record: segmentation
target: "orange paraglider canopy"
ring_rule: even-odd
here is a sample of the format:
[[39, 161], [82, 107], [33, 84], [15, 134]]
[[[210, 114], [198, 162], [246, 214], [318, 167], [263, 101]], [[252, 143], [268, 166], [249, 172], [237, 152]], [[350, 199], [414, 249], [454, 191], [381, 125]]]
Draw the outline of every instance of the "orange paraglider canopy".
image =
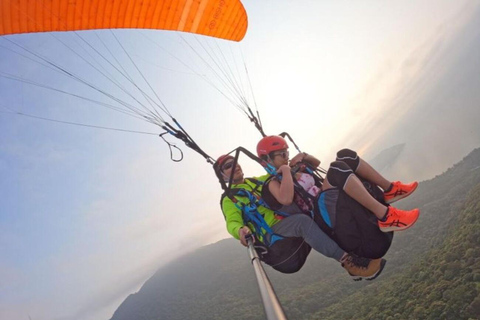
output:
[[242, 3], [238, 0], [0, 0], [0, 35], [36, 32], [84, 30], [97, 29], [134, 28], [174, 30], [199, 34], [236, 41], [243, 39], [247, 29], [247, 16]]

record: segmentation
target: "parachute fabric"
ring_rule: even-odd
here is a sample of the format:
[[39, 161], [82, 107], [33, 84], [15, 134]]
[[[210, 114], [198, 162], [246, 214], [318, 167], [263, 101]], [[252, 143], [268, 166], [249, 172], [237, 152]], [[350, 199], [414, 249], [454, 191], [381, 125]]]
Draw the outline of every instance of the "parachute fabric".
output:
[[127, 28], [157, 29], [188, 32], [236, 41], [242, 40], [245, 35], [248, 25], [246, 12], [240, 0], [95, 0], [1, 0], [0, 5], [0, 36], [11, 34], [39, 32]]

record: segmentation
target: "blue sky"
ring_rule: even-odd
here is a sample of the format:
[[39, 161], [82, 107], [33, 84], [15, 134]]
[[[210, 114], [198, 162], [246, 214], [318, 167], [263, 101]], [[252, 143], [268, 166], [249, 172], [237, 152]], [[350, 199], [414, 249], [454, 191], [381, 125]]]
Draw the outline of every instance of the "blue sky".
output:
[[[148, 123], [64, 94], [0, 78], [0, 191], [2, 195], [0, 209], [0, 319], [7, 319], [108, 319], [122, 300], [137, 289], [160, 267], [180, 255], [206, 244], [228, 237], [218, 203], [220, 189], [210, 167], [201, 157], [183, 146], [184, 160], [178, 164], [170, 161], [168, 147], [156, 136], [70, 126], [9, 114], [9, 109], [49, 118], [95, 125], [158, 133], [163, 131]], [[303, 149], [318, 156], [324, 164], [332, 160], [336, 150], [345, 147], [357, 149], [367, 159], [398, 143], [407, 143], [400, 160], [387, 173], [391, 179], [428, 179], [441, 172], [480, 145], [478, 95], [478, 85], [479, 15], [479, 4], [475, 1], [401, 1], [386, 4], [380, 1], [311, 1], [245, 1], [250, 28], [240, 45], [219, 43], [228, 52], [242, 52], [248, 67], [256, 100], [267, 133], [290, 132]], [[171, 55], [200, 68], [200, 64], [174, 32], [116, 31], [118, 36], [168, 108], [207, 153], [215, 157], [240, 145], [253, 151], [259, 136], [251, 124], [223, 96]], [[118, 96], [133, 102], [58, 41], [73, 43], [76, 36], [37, 34], [10, 37]], [[12, 44], [0, 40], [0, 71], [106, 102], [102, 95], [45, 67], [28, 61], [6, 50]], [[97, 34], [118, 50], [107, 31], [80, 33], [99, 46]], [[243, 166], [247, 174], [261, 174], [261, 169], [245, 160]], [[168, 53], [146, 39], [144, 34], [155, 39]], [[125, 67], [131, 68], [125, 56], [118, 55]], [[145, 83], [137, 76], [135, 81], [148, 91]], [[190, 43], [195, 43], [195, 36], [185, 36]]]

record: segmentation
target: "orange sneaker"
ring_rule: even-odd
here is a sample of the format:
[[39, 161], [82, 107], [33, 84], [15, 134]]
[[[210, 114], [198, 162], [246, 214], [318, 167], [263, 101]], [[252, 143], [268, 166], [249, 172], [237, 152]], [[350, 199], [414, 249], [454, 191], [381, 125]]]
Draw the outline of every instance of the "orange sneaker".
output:
[[420, 213], [419, 209], [415, 209], [408, 211], [401, 210], [390, 206], [388, 209], [385, 221], [378, 220], [378, 226], [382, 232], [399, 231], [407, 229], [412, 226], [416, 222], [418, 218]]
[[390, 204], [401, 199], [406, 197], [415, 191], [418, 185], [418, 182], [414, 182], [409, 184], [403, 184], [399, 181], [396, 181], [392, 182], [392, 187], [390, 191], [388, 192], [384, 192], [384, 197], [386, 204]]

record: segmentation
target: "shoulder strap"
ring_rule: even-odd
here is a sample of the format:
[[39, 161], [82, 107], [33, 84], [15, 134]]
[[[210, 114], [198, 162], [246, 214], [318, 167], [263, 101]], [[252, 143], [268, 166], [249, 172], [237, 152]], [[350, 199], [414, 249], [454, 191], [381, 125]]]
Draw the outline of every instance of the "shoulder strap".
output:
[[248, 182], [252, 182], [255, 186], [252, 190], [251, 192], [255, 194], [261, 186], [262, 188], [265, 183], [265, 182], [259, 180], [254, 178], [246, 178], [245, 181]]
[[[225, 197], [229, 197], [235, 204], [236, 200], [235, 198], [234, 200], [234, 196], [242, 189], [238, 188], [234, 188], [234, 189], [225, 190], [222, 194], [220, 199], [220, 203], [219, 203], [222, 210], [222, 204]], [[223, 209], [222, 212], [223, 214]], [[225, 218], [225, 215], [224, 216]]]
[[[224, 198], [229, 197], [237, 208], [241, 210], [243, 219], [245, 224], [250, 223], [254, 228], [253, 233], [262, 236], [264, 244], [268, 247], [278, 240], [282, 239], [283, 237], [276, 235], [271, 228], [266, 222], [262, 214], [258, 210], [258, 206], [264, 206], [263, 201], [255, 196], [252, 192], [241, 188], [236, 188], [234, 189], [230, 189], [230, 192], [225, 192], [222, 195], [220, 204], [222, 204]], [[235, 196], [243, 197], [249, 200], [245, 203], [241, 202], [236, 199]], [[254, 179], [252, 179], [258, 181], [262, 185], [261, 181]]]

